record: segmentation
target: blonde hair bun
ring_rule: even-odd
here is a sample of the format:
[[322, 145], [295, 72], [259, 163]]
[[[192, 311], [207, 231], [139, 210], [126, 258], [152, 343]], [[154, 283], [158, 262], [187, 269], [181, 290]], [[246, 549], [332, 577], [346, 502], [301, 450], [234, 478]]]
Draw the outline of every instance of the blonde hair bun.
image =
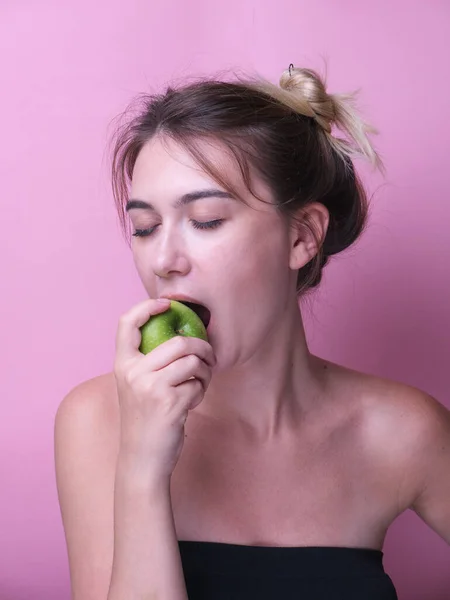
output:
[[321, 78], [312, 70], [304, 68], [291, 68], [284, 71], [280, 79], [280, 87], [288, 92], [298, 95], [303, 101], [301, 105], [302, 110], [303, 108], [305, 99], [310, 106], [312, 114], [308, 115], [314, 118], [325, 131], [331, 134], [331, 125], [335, 119], [336, 114], [333, 97], [327, 94], [325, 85]]
[[[314, 118], [327, 135], [332, 146], [344, 159], [358, 157], [366, 159], [374, 166], [383, 170], [382, 162], [367, 134], [376, 134], [377, 130], [363, 120], [355, 106], [356, 92], [349, 94], [328, 94], [325, 82], [314, 70], [305, 68], [296, 68], [291, 64], [281, 75], [279, 89], [288, 94], [297, 101], [288, 104], [295, 110], [301, 114]], [[332, 129], [333, 125], [345, 134], [347, 139], [337, 138], [332, 135]]]
[[[341, 156], [344, 161], [355, 158], [362, 158], [367, 160], [374, 166], [383, 171], [382, 162], [367, 134], [376, 134], [377, 130], [364, 121], [356, 107], [356, 93], [348, 94], [331, 94], [327, 92], [324, 80], [312, 69], [294, 67], [290, 65], [282, 74], [278, 86], [263, 78], [259, 78], [252, 82], [252, 87], [261, 91], [275, 99], [299, 114], [312, 118], [318, 123], [333, 149]], [[344, 133], [345, 138], [335, 137], [332, 133], [332, 126]]]

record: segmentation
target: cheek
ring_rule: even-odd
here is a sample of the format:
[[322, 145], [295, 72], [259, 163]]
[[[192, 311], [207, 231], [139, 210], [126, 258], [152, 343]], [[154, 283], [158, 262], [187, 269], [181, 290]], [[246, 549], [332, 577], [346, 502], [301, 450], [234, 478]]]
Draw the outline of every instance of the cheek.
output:
[[132, 250], [133, 262], [134, 260], [135, 267], [141, 280], [144, 278], [145, 268], [145, 262], [141, 253], [137, 252], [133, 246]]
[[153, 275], [153, 271], [151, 270], [149, 261], [145, 257], [143, 253], [137, 252], [132, 247], [132, 252], [135, 268], [142, 283], [149, 297], [156, 297], [157, 294], [155, 277], [154, 279]]
[[219, 288], [223, 290], [227, 295], [232, 291], [236, 297], [254, 297], [267, 292], [271, 289], [277, 289], [285, 284], [289, 276], [289, 260], [288, 241], [284, 232], [272, 226], [272, 227], [261, 228], [242, 238], [235, 237], [232, 244], [228, 243], [215, 248], [209, 256], [208, 261], [214, 267], [211, 275]]

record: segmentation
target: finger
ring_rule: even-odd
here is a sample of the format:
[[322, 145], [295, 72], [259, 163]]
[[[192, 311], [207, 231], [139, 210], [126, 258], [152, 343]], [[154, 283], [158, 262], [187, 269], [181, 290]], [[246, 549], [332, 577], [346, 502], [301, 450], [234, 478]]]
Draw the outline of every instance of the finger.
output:
[[204, 389], [202, 383], [197, 379], [192, 379], [177, 386], [177, 392], [179, 400], [179, 407], [182, 412], [196, 408], [200, 404], [204, 397]]
[[192, 354], [197, 356], [211, 367], [215, 366], [216, 360], [212, 346], [207, 342], [199, 338], [180, 336], [176, 336], [159, 345], [144, 357], [143, 368], [154, 371], [164, 368], [176, 360]]
[[173, 362], [164, 369], [164, 373], [165, 381], [171, 386], [176, 387], [192, 378], [198, 379], [201, 382], [204, 389], [208, 387], [211, 377], [211, 368], [201, 359], [195, 355], [189, 355]]
[[151, 316], [166, 311], [170, 306], [170, 301], [161, 302], [155, 299], [148, 299], [134, 306], [120, 317], [116, 335], [116, 359], [120, 361], [140, 355], [139, 348], [141, 341], [141, 333], [139, 328], [146, 323]]

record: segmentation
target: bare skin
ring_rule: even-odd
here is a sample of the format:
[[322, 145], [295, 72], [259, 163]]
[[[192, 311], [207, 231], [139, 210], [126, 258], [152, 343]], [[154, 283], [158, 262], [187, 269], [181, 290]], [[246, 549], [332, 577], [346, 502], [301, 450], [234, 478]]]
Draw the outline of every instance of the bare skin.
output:
[[[191, 410], [186, 425], [186, 438], [183, 452], [172, 476], [171, 491], [174, 519], [179, 540], [210, 541], [258, 546], [340, 546], [382, 549], [387, 529], [394, 519], [411, 505], [417, 492], [413, 476], [403, 487], [407, 451], [403, 454], [395, 422], [401, 413], [401, 403], [392, 404], [392, 398], [408, 392], [407, 386], [362, 374], [315, 357], [313, 358], [327, 383], [327, 406], [311, 410], [299, 430], [287, 432], [274, 443], [260, 444], [244, 429], [224, 424], [223, 420], [202, 414], [198, 409]], [[113, 374], [106, 374], [91, 381], [104, 392], [104, 410], [108, 412], [111, 450], [108, 454], [112, 461], [119, 447], [119, 414]], [[390, 450], [381, 442], [382, 437], [391, 438]], [[113, 473], [114, 464], [109, 464], [105, 471]]]

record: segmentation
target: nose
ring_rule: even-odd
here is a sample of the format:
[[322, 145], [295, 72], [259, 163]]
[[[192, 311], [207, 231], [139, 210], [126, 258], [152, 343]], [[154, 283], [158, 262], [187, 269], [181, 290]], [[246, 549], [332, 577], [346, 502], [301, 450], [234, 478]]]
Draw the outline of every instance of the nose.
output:
[[190, 270], [190, 264], [184, 244], [181, 236], [177, 231], [168, 229], [165, 232], [160, 230], [159, 244], [153, 249], [155, 253], [154, 258], [154, 272], [157, 277], [164, 278], [168, 278], [174, 275], [186, 275]]

